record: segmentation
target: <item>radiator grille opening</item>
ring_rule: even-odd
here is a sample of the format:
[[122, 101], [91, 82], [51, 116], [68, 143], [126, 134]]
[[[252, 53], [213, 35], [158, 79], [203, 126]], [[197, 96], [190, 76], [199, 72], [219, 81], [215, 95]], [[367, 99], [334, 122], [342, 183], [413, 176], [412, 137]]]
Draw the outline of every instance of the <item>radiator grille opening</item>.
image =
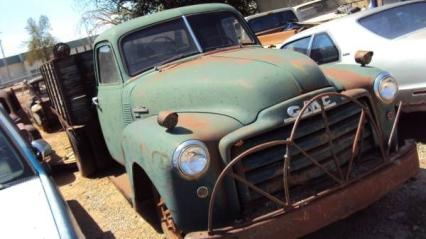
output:
[[[241, 160], [234, 168], [234, 172], [258, 187], [279, 198], [284, 199], [283, 173], [285, 146], [281, 145], [265, 149], [249, 155]], [[338, 167], [345, 176], [352, 153], [352, 147], [362, 109], [352, 101], [346, 102], [326, 111], [332, 138], [333, 149], [338, 161]], [[295, 202], [315, 195], [329, 188], [337, 186], [337, 182], [327, 175], [308, 158], [293, 146], [290, 146], [290, 165], [288, 183], [290, 190], [291, 201]], [[339, 171], [336, 165], [330, 146], [325, 124], [321, 114], [317, 114], [301, 121], [296, 132], [295, 143], [336, 177], [339, 177]], [[360, 146], [360, 151], [353, 164], [350, 177], [355, 177], [372, 169], [382, 162], [369, 122], [366, 120], [363, 129]], [[253, 216], [260, 215], [279, 208], [278, 205], [241, 183], [237, 183], [241, 205], [244, 213]], [[290, 124], [244, 140], [244, 145], [231, 147], [232, 159], [249, 148], [270, 141], [287, 139], [294, 125]]]

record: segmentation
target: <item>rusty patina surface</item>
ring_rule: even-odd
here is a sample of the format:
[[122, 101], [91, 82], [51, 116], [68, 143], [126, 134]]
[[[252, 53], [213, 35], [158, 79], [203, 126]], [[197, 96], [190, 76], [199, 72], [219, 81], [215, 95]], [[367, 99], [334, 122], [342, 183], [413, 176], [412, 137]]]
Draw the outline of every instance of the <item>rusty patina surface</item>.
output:
[[289, 211], [280, 210], [253, 221], [250, 225], [221, 228], [214, 231], [216, 232], [210, 235], [207, 231], [190, 233], [185, 237], [186, 239], [207, 238], [282, 238], [283, 234], [287, 238], [298, 238], [315, 231], [326, 225], [339, 220], [365, 208], [381, 198], [389, 192], [396, 189], [402, 184], [410, 178], [416, 175], [419, 169], [419, 162], [415, 144], [411, 144], [404, 147], [390, 158], [390, 163], [372, 172], [364, 178], [349, 185], [323, 195], [319, 195], [317, 199], [306, 205], [302, 203], [299, 207]]
[[[314, 195], [324, 195], [339, 200], [351, 194], [351, 187], [357, 185], [355, 181], [371, 183], [369, 176], [385, 179], [379, 168], [385, 168], [394, 158], [402, 159], [393, 145], [386, 146], [396, 119], [386, 117], [395, 113], [395, 102], [385, 105], [373, 94], [372, 83], [382, 71], [376, 68], [345, 65], [337, 66], [331, 65], [320, 67], [307, 56], [286, 50], [280, 51], [262, 48], [257, 40], [251, 45], [236, 45], [193, 54], [147, 70], [135, 76], [128, 75], [119, 39], [146, 26], [154, 27], [159, 23], [189, 15], [227, 11], [242, 19], [241, 15], [230, 7], [220, 4], [210, 4], [172, 10], [136, 19], [112, 28], [99, 36], [95, 44], [95, 51], [108, 43], [117, 55], [117, 69], [121, 77], [118, 83], [100, 87], [98, 92], [105, 97], [99, 101], [105, 106], [98, 109], [100, 119], [106, 122], [103, 132], [115, 159], [126, 167], [133, 192], [132, 202], [136, 205], [135, 191], [141, 190], [132, 170], [141, 168], [160, 196], [162, 205], [167, 208], [167, 216], [173, 219], [174, 227], [185, 233], [210, 229], [210, 236], [224, 235], [212, 228], [222, 228], [248, 218], [263, 218], [276, 228], [261, 227], [253, 234], [263, 238], [289, 228], [284, 226], [277, 226], [283, 221], [268, 218], [276, 205], [285, 213], [303, 208], [310, 211], [303, 214], [316, 213], [319, 209], [329, 210], [318, 216], [329, 217], [323, 220], [328, 223], [361, 208], [360, 206], [345, 212], [335, 211], [326, 206], [316, 206], [314, 202], [322, 198]], [[202, 142], [209, 154], [209, 165], [194, 177], [185, 177], [172, 160], [179, 146], [188, 141]], [[382, 193], [354, 197], [346, 202], [365, 206], [381, 194]], [[297, 225], [292, 227], [307, 233], [325, 224], [304, 227], [303, 221], [296, 221]], [[369, 166], [364, 168], [353, 162], [372, 159], [374, 169]], [[244, 228], [257, 227], [259, 221], [246, 221]], [[406, 168], [393, 167], [392, 174], [397, 174]], [[216, 187], [218, 179], [223, 179], [223, 184]], [[320, 187], [311, 187], [310, 183], [317, 183]], [[201, 187], [204, 191], [203, 195], [198, 194]], [[410, 161], [414, 160], [410, 148]], [[342, 206], [352, 205], [342, 201]], [[249, 151], [261, 148], [257, 153]], [[247, 234], [251, 230], [239, 230]], [[284, 219], [291, 223], [294, 218]], [[314, 223], [306, 218], [306, 223]]]
[[[302, 201], [304, 204], [315, 199], [325, 191], [331, 191], [337, 188], [341, 188], [346, 186], [354, 181], [362, 179], [359, 177], [353, 177], [353, 166], [355, 160], [359, 161], [362, 156], [363, 150], [363, 135], [365, 134], [367, 121], [371, 128], [371, 132], [377, 140], [381, 154], [378, 164], [386, 164], [390, 161], [388, 153], [385, 149], [382, 132], [380, 128], [365, 104], [355, 97], [360, 97], [362, 92], [356, 90], [352, 90], [341, 93], [325, 93], [317, 95], [308, 101], [300, 111], [292, 127], [288, 137], [284, 140], [269, 141], [255, 146], [246, 150], [230, 161], [226, 166], [219, 176], [213, 189], [210, 201], [209, 208], [208, 232], [213, 235], [213, 208], [215, 201], [217, 192], [225, 176], [229, 175], [248, 187], [282, 207], [284, 211], [293, 210], [298, 207]], [[239, 175], [233, 171], [235, 166], [248, 156], [276, 146], [285, 147], [285, 152], [282, 157], [283, 165], [281, 172], [284, 190], [284, 200], [279, 199], [267, 190], [263, 190]], [[337, 96], [347, 101], [353, 102], [361, 111], [352, 143], [350, 155], [348, 162], [342, 161], [342, 158], [337, 158], [336, 148], [335, 144], [339, 144], [335, 140], [331, 131], [331, 127], [330, 120], [326, 113], [324, 102], [319, 99], [332, 96]], [[288, 180], [291, 178], [290, 171], [290, 166], [294, 149], [298, 151], [311, 161], [313, 166], [317, 167], [326, 175], [336, 182], [336, 186], [332, 187], [328, 187], [322, 191], [298, 201], [291, 199], [290, 184], [294, 180]], [[308, 110], [315, 102], [319, 102], [320, 108], [309, 114], [317, 114], [321, 113], [323, 123], [325, 127], [325, 137], [328, 145], [328, 149], [331, 153], [334, 164], [333, 170], [327, 167], [321, 162], [309, 153], [307, 147], [299, 146], [296, 137], [302, 119], [311, 116], [306, 114]], [[303, 182], [308, 181], [312, 175], [308, 171], [307, 175], [302, 177]], [[348, 165], [342, 168], [346, 164]]]
[[285, 40], [294, 35], [297, 33], [297, 30], [291, 29], [293, 30], [287, 30], [279, 32], [270, 33], [270, 34], [259, 35], [258, 37], [262, 45], [263, 46], [268, 47], [273, 45], [274, 46], [275, 46], [284, 42]]

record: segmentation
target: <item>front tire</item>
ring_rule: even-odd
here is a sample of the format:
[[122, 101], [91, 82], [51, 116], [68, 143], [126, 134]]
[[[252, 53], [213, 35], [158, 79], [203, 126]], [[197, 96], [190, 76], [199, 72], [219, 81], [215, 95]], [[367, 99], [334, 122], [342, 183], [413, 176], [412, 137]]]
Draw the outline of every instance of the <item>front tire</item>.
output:
[[154, 197], [157, 213], [160, 220], [162, 231], [163, 229], [164, 236], [168, 239], [183, 239], [183, 235], [182, 231], [178, 228], [173, 219], [170, 211], [157, 191], [154, 188]]

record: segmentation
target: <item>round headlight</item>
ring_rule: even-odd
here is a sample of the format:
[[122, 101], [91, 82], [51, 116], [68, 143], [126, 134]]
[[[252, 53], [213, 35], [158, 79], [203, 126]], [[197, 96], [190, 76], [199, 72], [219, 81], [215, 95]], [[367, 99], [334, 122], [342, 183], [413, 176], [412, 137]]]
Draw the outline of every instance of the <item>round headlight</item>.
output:
[[209, 163], [209, 156], [207, 148], [203, 142], [196, 140], [188, 140], [179, 145], [176, 149], [173, 155], [173, 164], [180, 172], [184, 176], [190, 178], [195, 178], [200, 176], [208, 169]]
[[398, 94], [399, 89], [398, 88], [398, 84], [396, 80], [389, 73], [383, 72], [376, 77], [374, 84], [374, 90], [376, 95], [380, 100], [386, 104], [389, 104], [393, 102], [396, 98]]

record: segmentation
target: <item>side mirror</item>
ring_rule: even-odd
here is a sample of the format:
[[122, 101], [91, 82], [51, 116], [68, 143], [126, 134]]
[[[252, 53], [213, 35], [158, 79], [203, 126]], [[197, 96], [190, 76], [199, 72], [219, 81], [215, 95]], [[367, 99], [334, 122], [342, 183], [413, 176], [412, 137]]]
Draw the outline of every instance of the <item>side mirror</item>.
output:
[[38, 139], [31, 142], [31, 147], [32, 145], [33, 150], [37, 157], [39, 161], [45, 161], [45, 159], [52, 155], [52, 150], [51, 146], [44, 140], [42, 139]]
[[371, 61], [374, 53], [372, 52], [374, 51], [366, 51], [358, 50], [355, 54], [355, 62], [359, 63], [362, 66], [368, 65]]

